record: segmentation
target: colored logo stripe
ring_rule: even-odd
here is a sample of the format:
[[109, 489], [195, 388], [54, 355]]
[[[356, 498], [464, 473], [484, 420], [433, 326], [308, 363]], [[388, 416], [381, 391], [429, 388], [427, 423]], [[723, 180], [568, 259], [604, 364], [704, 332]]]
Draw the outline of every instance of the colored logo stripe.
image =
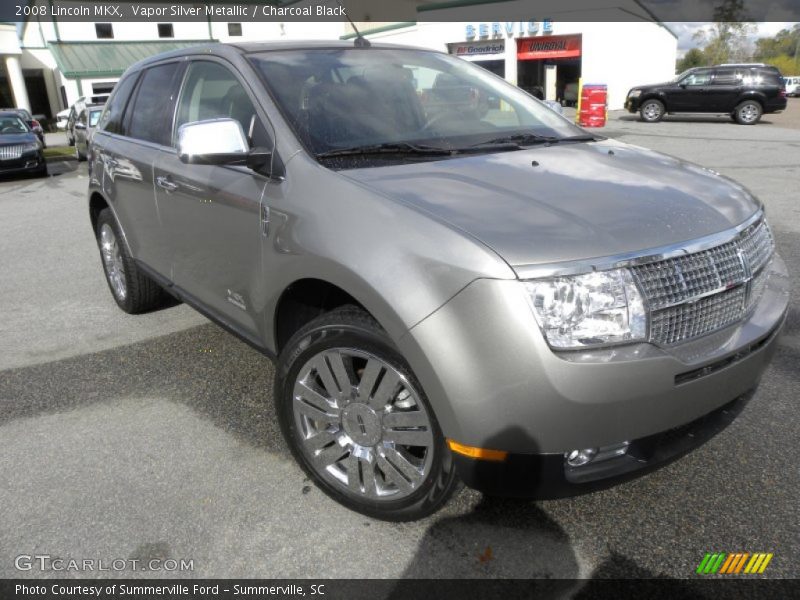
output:
[[762, 574], [775, 554], [769, 553], [756, 553], [752, 554], [744, 552], [742, 553], [706, 553], [696, 570], [696, 574], [738, 574], [742, 573], [749, 574]]

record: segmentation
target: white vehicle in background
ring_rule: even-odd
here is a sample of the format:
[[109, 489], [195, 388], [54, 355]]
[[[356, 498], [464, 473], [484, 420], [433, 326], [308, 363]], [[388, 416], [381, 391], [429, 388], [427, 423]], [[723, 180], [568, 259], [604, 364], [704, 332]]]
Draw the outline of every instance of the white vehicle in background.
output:
[[800, 96], [800, 76], [784, 76], [784, 83], [786, 95], [791, 97], [794, 96]]
[[56, 125], [57, 129], [62, 130], [66, 130], [70, 113], [71, 108], [67, 108], [57, 113], [56, 118]]

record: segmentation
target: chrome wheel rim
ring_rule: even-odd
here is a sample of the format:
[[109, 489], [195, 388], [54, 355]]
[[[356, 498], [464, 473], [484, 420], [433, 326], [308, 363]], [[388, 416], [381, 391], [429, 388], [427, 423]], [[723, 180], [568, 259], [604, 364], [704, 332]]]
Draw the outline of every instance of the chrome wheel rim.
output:
[[124, 300], [127, 292], [126, 287], [124, 265], [121, 254], [119, 245], [113, 230], [109, 224], [103, 224], [100, 233], [100, 248], [106, 275], [111, 286], [113, 292], [118, 299]]
[[749, 123], [754, 121], [758, 116], [759, 111], [757, 107], [749, 103], [740, 109], [740, 117], [742, 121]]
[[653, 119], [657, 119], [661, 114], [661, 110], [659, 105], [655, 103], [651, 102], [652, 103], [646, 103], [643, 110], [646, 118], [650, 120]]
[[434, 440], [430, 417], [417, 392], [405, 377], [393, 367], [374, 355], [354, 349], [336, 348], [318, 353], [301, 367], [295, 382], [292, 399], [294, 420], [302, 451], [316, 474], [342, 492], [352, 497], [374, 501], [395, 501], [413, 494], [425, 480], [430, 472], [433, 458]]

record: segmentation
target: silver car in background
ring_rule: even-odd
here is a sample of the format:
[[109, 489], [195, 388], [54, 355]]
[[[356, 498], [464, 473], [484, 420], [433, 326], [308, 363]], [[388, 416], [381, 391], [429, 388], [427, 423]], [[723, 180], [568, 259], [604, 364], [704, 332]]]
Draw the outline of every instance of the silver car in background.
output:
[[[89, 151], [89, 214], [111, 293], [122, 310], [133, 314], [162, 307], [168, 295], [180, 298], [275, 361], [274, 408], [293, 455], [324, 492], [349, 507], [380, 519], [418, 519], [442, 507], [459, 480], [488, 494], [551, 498], [584, 493], [645, 473], [700, 445], [727, 425], [750, 399], [774, 350], [788, 307], [788, 278], [761, 203], [740, 185], [702, 167], [585, 132], [520, 90], [478, 67], [443, 53], [386, 45], [311, 43], [213, 44], [159, 55], [130, 67], [109, 99]], [[264, 411], [273, 410], [266, 389]]]
[[78, 161], [86, 161], [91, 140], [104, 108], [104, 104], [90, 104], [83, 107], [75, 120], [73, 127], [73, 136], [75, 152], [75, 156]]

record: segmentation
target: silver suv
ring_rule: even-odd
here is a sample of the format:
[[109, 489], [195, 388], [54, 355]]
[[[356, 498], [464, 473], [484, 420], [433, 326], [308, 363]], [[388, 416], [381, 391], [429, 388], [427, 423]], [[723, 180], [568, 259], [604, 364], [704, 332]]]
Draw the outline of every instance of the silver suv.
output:
[[362, 513], [391, 520], [417, 519], [441, 507], [460, 481], [488, 493], [548, 498], [579, 494], [633, 477], [684, 454], [723, 428], [750, 398], [775, 348], [788, 304], [788, 278], [760, 203], [740, 185], [711, 171], [650, 151], [588, 134], [525, 93], [477, 66], [442, 53], [385, 45], [367, 47], [336, 43], [209, 45], [156, 56], [130, 67], [109, 99], [90, 147], [89, 212], [111, 292], [119, 307], [130, 314], [156, 309], [174, 295], [276, 361], [273, 399], [280, 424], [297, 461], [329, 496]]

